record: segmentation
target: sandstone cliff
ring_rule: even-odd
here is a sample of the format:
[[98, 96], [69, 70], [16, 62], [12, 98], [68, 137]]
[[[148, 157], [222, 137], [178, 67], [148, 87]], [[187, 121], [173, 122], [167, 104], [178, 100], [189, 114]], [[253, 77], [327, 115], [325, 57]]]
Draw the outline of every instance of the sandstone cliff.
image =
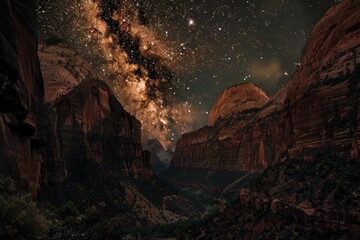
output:
[[[201, 129], [195, 132], [186, 134], [178, 141], [172, 165], [176, 167], [201, 168], [207, 168], [220, 170], [227, 169], [252, 172], [261, 171], [283, 159], [290, 158], [313, 159], [322, 154], [328, 153], [344, 157], [359, 158], [360, 134], [359, 90], [360, 62], [360, 1], [345, 0], [329, 10], [314, 28], [307, 43], [301, 63], [293, 78], [285, 88], [281, 90], [261, 109], [246, 112], [246, 108], [238, 107], [238, 114], [230, 116], [226, 113], [223, 120], [215, 122], [218, 117], [211, 114], [209, 120], [209, 125], [216, 124]], [[218, 101], [212, 112], [219, 112], [219, 102], [228, 106], [228, 101]], [[231, 99], [226, 90], [221, 98], [226, 99]], [[234, 105], [230, 101], [230, 113]]]
[[1, 83], [0, 95], [0, 174], [7, 176], [11, 176], [15, 179], [20, 179], [24, 186], [35, 196], [39, 188], [39, 184], [41, 164], [43, 160], [43, 152], [41, 147], [44, 142], [43, 136], [45, 127], [44, 116], [46, 111], [43, 98], [44, 92], [43, 82], [37, 54], [37, 44], [36, 13], [34, 1], [0, 1], [0, 85]]
[[258, 109], [263, 107], [269, 100], [268, 96], [266, 94], [263, 90], [256, 86], [250, 83], [245, 83], [230, 87], [223, 92], [213, 107], [209, 115], [208, 121], [208, 125], [211, 126], [215, 125], [217, 121], [223, 119], [230, 118], [237, 114], [254, 109]]
[[109, 87], [101, 78], [91, 65], [65, 44], [53, 46], [41, 46], [39, 54], [45, 83], [45, 99], [49, 108], [49, 128], [45, 167], [48, 176], [43, 181], [51, 184], [60, 182], [67, 178], [82, 181], [93, 184], [100, 183], [108, 175], [118, 175], [134, 177], [147, 177], [152, 175], [149, 154], [142, 151], [141, 138], [141, 123], [133, 116], [126, 112], [118, 101]]

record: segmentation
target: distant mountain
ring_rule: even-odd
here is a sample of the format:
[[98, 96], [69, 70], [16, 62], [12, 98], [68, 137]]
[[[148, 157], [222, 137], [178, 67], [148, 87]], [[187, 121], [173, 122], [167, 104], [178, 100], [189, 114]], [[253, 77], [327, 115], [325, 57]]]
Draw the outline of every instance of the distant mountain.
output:
[[172, 149], [165, 150], [161, 143], [158, 141], [154, 139], [150, 139], [145, 143], [143, 145], [144, 150], [146, 150], [150, 152], [152, 168], [155, 174], [157, 174], [169, 168], [171, 160], [173, 156], [173, 151], [170, 150]]
[[262, 108], [269, 100], [269, 98], [264, 91], [255, 85], [251, 83], [245, 83], [230, 87], [223, 92], [214, 105], [209, 115], [208, 120], [208, 125], [211, 126], [215, 125], [217, 121], [221, 121], [221, 119], [226, 119], [234, 117], [239, 114], [243, 112], [247, 112], [258, 109]]

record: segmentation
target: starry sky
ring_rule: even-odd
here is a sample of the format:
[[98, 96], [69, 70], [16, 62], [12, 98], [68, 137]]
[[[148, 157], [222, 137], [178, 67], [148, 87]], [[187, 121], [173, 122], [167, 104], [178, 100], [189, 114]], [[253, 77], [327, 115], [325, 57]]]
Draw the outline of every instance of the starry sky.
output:
[[300, 61], [305, 43], [313, 26], [337, 0], [216, 0], [54, 0], [38, 0], [39, 36], [44, 40], [59, 38], [64, 40], [93, 64], [111, 86], [126, 110], [135, 115], [143, 124], [144, 138], [156, 138], [168, 148], [173, 148], [178, 138], [184, 133], [206, 125], [207, 116], [220, 93], [229, 86], [244, 82], [253, 82], [263, 88], [271, 96], [290, 79]]

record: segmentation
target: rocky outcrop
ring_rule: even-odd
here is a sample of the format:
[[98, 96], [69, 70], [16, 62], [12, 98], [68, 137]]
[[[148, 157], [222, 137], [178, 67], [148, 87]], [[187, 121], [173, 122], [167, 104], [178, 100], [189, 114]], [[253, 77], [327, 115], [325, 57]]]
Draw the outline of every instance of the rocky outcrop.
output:
[[[281, 91], [275, 98], [261, 109], [257, 108], [251, 108], [235, 114], [228, 118], [218, 120], [214, 126], [205, 127], [197, 131], [183, 135], [177, 144], [175, 154], [172, 162], [172, 166], [182, 168], [207, 168], [222, 171], [222, 170], [255, 171], [260, 171], [264, 169], [268, 166], [267, 156], [274, 153], [271, 148], [272, 141], [269, 126], [274, 122], [275, 112], [283, 102], [285, 91]], [[265, 115], [261, 122], [259, 119], [261, 115]], [[280, 138], [281, 131], [272, 134], [278, 134]], [[253, 85], [244, 85], [247, 86], [255, 86]]]
[[61, 97], [68, 93], [85, 80], [96, 80], [101, 78], [94, 68], [76, 52], [70, 48], [66, 43], [60, 43], [56, 45], [52, 45], [40, 44], [38, 53], [41, 63], [42, 73], [44, 80], [45, 90], [45, 102], [48, 103], [54, 102]]
[[208, 126], [213, 126], [218, 120], [230, 118], [235, 115], [241, 113], [245, 111], [249, 111], [261, 108], [270, 100], [263, 90], [251, 83], [246, 83], [230, 87], [223, 92], [213, 107], [209, 115], [208, 122]]
[[0, 174], [7, 176], [11, 176], [15, 179], [20, 179], [32, 195], [36, 196], [39, 186], [41, 164], [43, 160], [43, 153], [42, 146], [44, 142], [43, 136], [45, 123], [44, 121], [45, 107], [43, 98], [44, 92], [44, 87], [37, 54], [37, 31], [35, 1], [29, 1], [21, 0], [19, 1], [0, 1], [0, 86], [1, 84], [0, 94]]
[[315, 159], [324, 153], [359, 159], [360, 114], [359, 110], [360, 66], [360, 2], [353, 0], [345, 0], [329, 10], [314, 28], [307, 43], [301, 63], [293, 78], [285, 88], [281, 90], [261, 109], [250, 111], [240, 109], [239, 113], [222, 119], [218, 121], [212, 115], [208, 122], [215, 125], [203, 128], [195, 132], [186, 134], [178, 141], [172, 165], [178, 167], [225, 169], [254, 172], [263, 170], [269, 166], [287, 158]]
[[149, 154], [142, 151], [141, 130], [141, 123], [133, 116], [126, 112], [114, 95], [110, 88], [101, 78], [92, 66], [66, 45], [61, 44], [56, 46], [41, 46], [39, 54], [44, 75], [45, 89], [45, 99], [49, 107], [49, 127], [46, 161], [47, 178], [44, 179], [44, 183], [52, 184], [61, 182], [66, 178], [94, 184], [100, 183], [108, 176], [150, 177], [152, 174]]

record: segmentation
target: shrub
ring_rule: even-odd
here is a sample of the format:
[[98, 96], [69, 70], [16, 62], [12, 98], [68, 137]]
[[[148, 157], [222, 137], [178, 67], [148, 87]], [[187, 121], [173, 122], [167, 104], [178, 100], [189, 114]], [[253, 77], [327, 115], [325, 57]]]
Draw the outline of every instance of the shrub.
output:
[[0, 239], [13, 239], [18, 240], [39, 238], [48, 232], [49, 222], [39, 210], [34, 202], [31, 201], [29, 196], [19, 190], [13, 180], [7, 178], [5, 179], [0, 177]]
[[79, 215], [80, 213], [75, 204], [71, 201], [70, 201], [65, 204], [58, 210], [58, 214], [61, 219], [64, 220], [68, 217], [75, 217]]

